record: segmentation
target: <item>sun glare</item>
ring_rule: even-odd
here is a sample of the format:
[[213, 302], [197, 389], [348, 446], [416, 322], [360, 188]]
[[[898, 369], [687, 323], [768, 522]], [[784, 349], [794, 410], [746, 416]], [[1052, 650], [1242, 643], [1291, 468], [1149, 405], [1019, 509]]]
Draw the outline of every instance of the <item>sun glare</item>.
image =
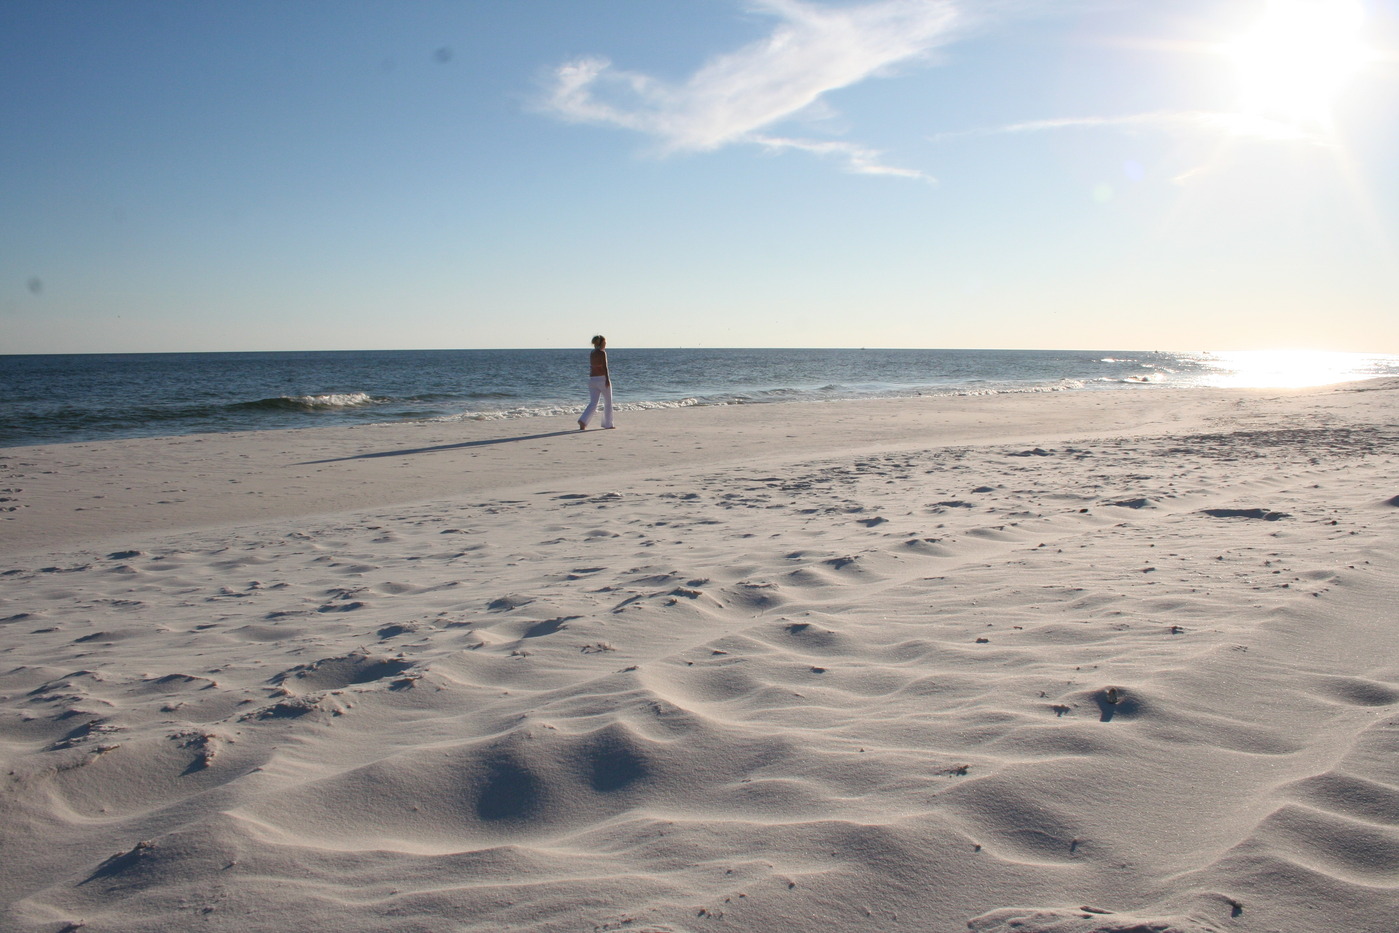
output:
[[1382, 357], [1368, 357], [1353, 353], [1307, 350], [1223, 351], [1211, 354], [1212, 371], [1203, 381], [1206, 385], [1236, 388], [1297, 388], [1329, 385], [1374, 377], [1377, 363]]
[[1228, 46], [1227, 51], [1238, 69], [1242, 109], [1248, 117], [1282, 121], [1297, 126], [1326, 127], [1330, 121], [1331, 107], [1337, 95], [1372, 55], [1364, 40], [1364, 13], [1360, 0], [1269, 0], [1265, 12], [1244, 35]]

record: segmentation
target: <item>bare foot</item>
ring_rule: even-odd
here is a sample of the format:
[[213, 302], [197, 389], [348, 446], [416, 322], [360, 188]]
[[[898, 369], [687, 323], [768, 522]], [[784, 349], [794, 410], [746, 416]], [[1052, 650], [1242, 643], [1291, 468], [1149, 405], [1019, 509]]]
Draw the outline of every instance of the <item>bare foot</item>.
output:
[[581, 421], [578, 422], [579, 430], [581, 431], [586, 429], [586, 424]]

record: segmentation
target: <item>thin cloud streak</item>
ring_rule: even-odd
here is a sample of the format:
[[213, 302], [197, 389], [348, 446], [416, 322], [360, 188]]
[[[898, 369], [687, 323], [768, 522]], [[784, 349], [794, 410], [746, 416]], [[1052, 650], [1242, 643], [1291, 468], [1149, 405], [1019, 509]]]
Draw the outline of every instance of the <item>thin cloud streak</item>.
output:
[[[1159, 111], [1109, 117], [1056, 118], [936, 134], [929, 141], [936, 142], [965, 138], [1036, 133], [1080, 128], [1145, 129], [1175, 133], [1205, 133], [1230, 139], [1249, 139], [1270, 142], [1301, 142], [1327, 149], [1336, 149], [1336, 143], [1330, 138], [1310, 132], [1297, 124], [1245, 113], [1208, 111]], [[1215, 173], [1217, 164], [1208, 163], [1193, 167], [1173, 177], [1172, 182], [1187, 185]]]
[[849, 172], [923, 178], [922, 172], [882, 165], [876, 151], [858, 145], [760, 136], [758, 131], [788, 119], [817, 103], [826, 93], [886, 74], [896, 64], [917, 60], [950, 41], [966, 20], [954, 0], [886, 0], [839, 8], [822, 7], [797, 0], [758, 0], [753, 9], [776, 16], [780, 23], [766, 39], [712, 59], [682, 84], [665, 83], [646, 75], [617, 69], [602, 57], [579, 58], [556, 68], [544, 109], [567, 121], [623, 127], [658, 139], [663, 152], [710, 151], [735, 143], [759, 144], [770, 151], [796, 150], [843, 158]]
[[1175, 131], [1205, 131], [1222, 135], [1269, 140], [1305, 141], [1324, 147], [1334, 146], [1332, 142], [1295, 124], [1237, 112], [1193, 111], [1159, 111], [1137, 114], [1103, 117], [1058, 118], [940, 133], [929, 138], [934, 142], [963, 138], [1032, 133], [1077, 128], [1142, 128]]
[[881, 159], [882, 152], [842, 141], [819, 141], [763, 136], [752, 136], [751, 141], [774, 153], [790, 150], [800, 151], [821, 157], [828, 157], [841, 160], [847, 173], [908, 178], [934, 182], [933, 178], [918, 170], [897, 167], [884, 164]]

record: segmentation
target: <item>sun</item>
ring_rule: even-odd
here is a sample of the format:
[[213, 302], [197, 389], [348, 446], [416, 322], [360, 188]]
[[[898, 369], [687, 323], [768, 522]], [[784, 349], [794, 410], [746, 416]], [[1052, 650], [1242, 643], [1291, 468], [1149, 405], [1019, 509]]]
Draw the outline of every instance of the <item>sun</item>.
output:
[[1374, 55], [1365, 42], [1365, 17], [1360, 0], [1269, 0], [1263, 14], [1243, 35], [1227, 46], [1227, 53], [1234, 61], [1240, 81], [1241, 108], [1248, 117], [1279, 121], [1299, 127], [1328, 127], [1336, 95]]

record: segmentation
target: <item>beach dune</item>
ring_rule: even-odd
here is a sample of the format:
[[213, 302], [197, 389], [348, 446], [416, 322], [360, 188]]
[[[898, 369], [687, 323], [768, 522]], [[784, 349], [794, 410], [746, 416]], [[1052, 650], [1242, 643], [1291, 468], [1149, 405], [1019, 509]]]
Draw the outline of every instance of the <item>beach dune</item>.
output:
[[570, 419], [378, 426], [115, 441], [0, 450], [0, 929], [26, 933], [93, 931], [632, 931], [978, 931], [982, 933], [1393, 933], [1399, 886], [1399, 379], [1301, 391], [1132, 390], [702, 408], [618, 415], [618, 430], [578, 432]]

